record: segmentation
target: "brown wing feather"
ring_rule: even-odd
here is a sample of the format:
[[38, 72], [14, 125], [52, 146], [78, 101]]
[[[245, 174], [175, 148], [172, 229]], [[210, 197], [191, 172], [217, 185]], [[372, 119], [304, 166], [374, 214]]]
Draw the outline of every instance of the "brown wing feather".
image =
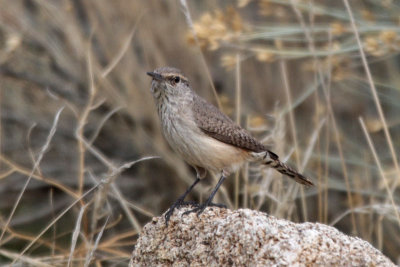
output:
[[234, 122], [217, 108], [199, 96], [195, 95], [195, 99], [193, 103], [193, 112], [197, 126], [205, 133], [214, 138], [222, 142], [244, 149], [255, 152], [260, 152], [267, 151], [266, 147], [255, 139], [250, 133], [238, 125]]
[[250, 151], [257, 152], [269, 151], [265, 156], [268, 156], [266, 164], [274, 168], [283, 174], [289, 176], [299, 183], [306, 185], [313, 185], [312, 181], [311, 181], [284, 163], [280, 161], [278, 156], [274, 153], [268, 150], [264, 145], [259, 142], [247, 131], [234, 122], [217, 108], [207, 102], [196, 94], [193, 103], [193, 112], [197, 126], [206, 134], [222, 142]]

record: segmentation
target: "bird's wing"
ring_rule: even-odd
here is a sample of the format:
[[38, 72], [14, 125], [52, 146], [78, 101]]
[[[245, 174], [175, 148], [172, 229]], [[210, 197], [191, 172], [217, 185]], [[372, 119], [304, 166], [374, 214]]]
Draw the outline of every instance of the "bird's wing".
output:
[[255, 152], [261, 152], [269, 150], [265, 146], [258, 141], [246, 130], [239, 126], [217, 108], [196, 94], [192, 108], [194, 117], [197, 125], [202, 131], [211, 137], [225, 143], [247, 150]]

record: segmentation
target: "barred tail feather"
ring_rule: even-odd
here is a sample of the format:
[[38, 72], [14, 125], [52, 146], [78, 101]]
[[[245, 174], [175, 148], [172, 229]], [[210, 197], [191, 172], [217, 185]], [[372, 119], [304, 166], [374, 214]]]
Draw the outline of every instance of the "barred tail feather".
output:
[[264, 157], [263, 162], [265, 164], [275, 169], [279, 172], [293, 179], [297, 182], [304, 185], [310, 186], [314, 185], [313, 182], [284, 163], [280, 161], [277, 155], [269, 151], [268, 150]]
[[279, 172], [293, 179], [297, 182], [301, 184], [310, 186], [314, 184], [307, 178], [301, 174], [291, 168], [284, 163], [278, 160], [276, 160], [271, 163], [270, 166], [275, 169]]

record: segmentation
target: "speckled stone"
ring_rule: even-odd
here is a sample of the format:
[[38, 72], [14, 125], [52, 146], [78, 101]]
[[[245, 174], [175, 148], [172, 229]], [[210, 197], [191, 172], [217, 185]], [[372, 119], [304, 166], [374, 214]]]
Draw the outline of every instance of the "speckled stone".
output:
[[247, 209], [241, 209], [234, 211], [228, 209], [208, 208], [198, 217], [193, 213], [182, 217], [182, 213], [189, 209], [185, 207], [175, 211], [167, 228], [163, 216], [154, 218], [144, 227], [135, 247], [131, 261], [130, 266], [256, 266], [395, 266], [389, 259], [367, 242], [356, 237], [348, 236], [329, 226], [317, 223], [293, 223], [289, 221], [275, 218], [264, 213]]

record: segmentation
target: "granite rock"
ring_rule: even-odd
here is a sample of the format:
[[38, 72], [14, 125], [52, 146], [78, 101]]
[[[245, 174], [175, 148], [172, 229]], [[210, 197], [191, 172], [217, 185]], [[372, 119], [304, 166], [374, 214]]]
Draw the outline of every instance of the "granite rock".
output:
[[295, 223], [274, 217], [262, 212], [246, 209], [233, 210], [216, 208], [207, 208], [199, 217], [194, 213], [182, 216], [190, 207], [184, 207], [175, 211], [171, 218], [168, 226], [166, 226], [164, 216], [156, 217], [144, 227], [135, 247], [131, 261], [129, 266], [272, 266], [395, 266], [389, 259], [367, 242], [356, 237], [345, 235], [333, 227], [317, 223]]

